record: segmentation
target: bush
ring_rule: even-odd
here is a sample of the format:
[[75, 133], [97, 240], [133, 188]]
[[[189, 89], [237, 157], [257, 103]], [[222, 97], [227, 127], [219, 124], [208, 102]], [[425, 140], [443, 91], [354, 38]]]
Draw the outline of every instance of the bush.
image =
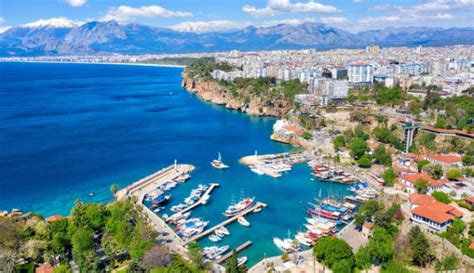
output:
[[302, 135], [303, 138], [308, 140], [309, 139], [313, 138], [312, 137], [312, 133], [308, 131], [304, 131]]
[[447, 204], [449, 204], [451, 201], [449, 197], [446, 193], [438, 191], [436, 191], [432, 193], [432, 196], [438, 201]]
[[385, 172], [382, 174], [382, 178], [383, 178], [386, 185], [386, 186], [391, 187], [393, 187], [395, 183], [395, 179], [397, 178], [397, 175], [392, 168], [387, 168]]
[[447, 178], [452, 181], [456, 181], [458, 178], [462, 176], [462, 174], [460, 170], [458, 169], [450, 169], [452, 170], [448, 170], [446, 176], [447, 174]]

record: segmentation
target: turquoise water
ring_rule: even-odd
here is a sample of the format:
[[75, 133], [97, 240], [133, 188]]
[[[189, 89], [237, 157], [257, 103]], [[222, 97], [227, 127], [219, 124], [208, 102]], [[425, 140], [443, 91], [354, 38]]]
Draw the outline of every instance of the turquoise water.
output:
[[[347, 193], [347, 186], [311, 180], [309, 169], [305, 164], [296, 166], [291, 172], [278, 179], [257, 175], [238, 163], [238, 159], [257, 150], [260, 154], [290, 151], [291, 147], [268, 140], [275, 118], [253, 117], [204, 102], [180, 87], [180, 68], [170, 68], [108, 65], [0, 63], [0, 148], [0, 209], [20, 208], [25, 211], [33, 210], [46, 215], [57, 214], [67, 215], [77, 198], [90, 202], [106, 202], [112, 200], [109, 188], [113, 182], [122, 187], [172, 163], [174, 159], [195, 165], [197, 169], [192, 174], [192, 179], [172, 190], [173, 199], [169, 207], [182, 201], [197, 184], [216, 182], [222, 185], [213, 192], [209, 203], [194, 210], [192, 214], [209, 221], [211, 226], [225, 219], [222, 213], [229, 204], [233, 195], [237, 200], [241, 189], [258, 200], [267, 203], [268, 207], [260, 212], [246, 216], [252, 227], [242, 227], [237, 222], [227, 227], [232, 234], [218, 244], [235, 247], [248, 240], [253, 241], [253, 245], [241, 254], [249, 256], [249, 266], [265, 256], [280, 255], [278, 249], [273, 245], [272, 236], [285, 237], [289, 229], [293, 233], [301, 229], [306, 215], [303, 207], [316, 196], [321, 188], [322, 195]], [[224, 162], [231, 167], [227, 170], [216, 170], [209, 165], [219, 150]], [[204, 246], [214, 244], [205, 238], [200, 243]]]

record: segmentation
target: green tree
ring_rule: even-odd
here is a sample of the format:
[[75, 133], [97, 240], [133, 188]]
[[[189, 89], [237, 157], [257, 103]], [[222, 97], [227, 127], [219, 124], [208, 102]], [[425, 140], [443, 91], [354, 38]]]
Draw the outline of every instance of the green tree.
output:
[[392, 260], [395, 255], [395, 250], [392, 236], [388, 232], [387, 230], [381, 227], [377, 226], [373, 230], [371, 240], [370, 238], [369, 242], [366, 247], [370, 257], [371, 262], [377, 264], [386, 263]]
[[382, 204], [376, 200], [372, 199], [362, 203], [357, 212], [355, 216], [355, 225], [359, 227], [362, 226], [365, 221], [373, 216], [378, 211], [383, 210], [383, 204]]
[[449, 204], [451, 201], [448, 194], [438, 191], [436, 191], [431, 194], [437, 201], [447, 204]]
[[345, 146], [345, 139], [343, 135], [339, 135], [335, 137], [333, 141], [334, 148], [337, 152], [338, 151]]
[[415, 273], [415, 271], [409, 270], [403, 263], [393, 260], [390, 262], [382, 265], [381, 273]]
[[110, 186], [110, 191], [115, 195], [118, 190], [118, 187], [115, 183]]
[[433, 166], [430, 172], [431, 176], [435, 179], [440, 179], [443, 175], [443, 170], [441, 165], [437, 164]]
[[395, 183], [396, 177], [397, 179], [397, 175], [395, 172], [392, 168], [387, 168], [384, 173], [383, 173], [381, 177], [383, 178], [386, 185], [386, 186], [391, 187], [393, 187]]
[[430, 161], [426, 160], [421, 160], [417, 163], [417, 167], [419, 174], [423, 169], [424, 167], [430, 164]]
[[474, 165], [474, 155], [472, 154], [465, 154], [463, 157], [463, 164], [466, 166], [470, 166]]
[[56, 273], [71, 273], [73, 272], [69, 265], [65, 264], [62, 264], [54, 268], [53, 272]]
[[349, 147], [350, 145], [351, 154], [353, 158], [357, 160], [363, 156], [364, 154], [370, 150], [368, 146], [366, 141], [364, 139], [356, 137], [353, 137], [351, 141]]
[[234, 250], [231, 257], [230, 258], [226, 268], [226, 272], [233, 273], [237, 273], [239, 272], [237, 258], [237, 252]]
[[371, 267], [371, 258], [370, 253], [368, 247], [364, 246], [360, 248], [356, 254], [355, 259], [355, 266], [360, 269], [363, 270], [365, 270]]
[[451, 169], [447, 171], [446, 175], [449, 180], [454, 181], [458, 180], [458, 178], [462, 176], [462, 174], [461, 170], [457, 169]]
[[428, 192], [429, 182], [426, 180], [420, 178], [414, 183], [415, 188], [419, 194], [426, 194]]
[[321, 262], [326, 266], [333, 269], [334, 265], [339, 270], [340, 265], [337, 265], [337, 263], [343, 260], [348, 260], [342, 263], [350, 269], [352, 269], [354, 261], [354, 255], [350, 246], [343, 240], [333, 237], [325, 237], [318, 240], [313, 248], [313, 253], [317, 260]]
[[430, 245], [427, 239], [418, 226], [414, 226], [409, 232], [410, 246], [412, 254], [412, 258], [414, 263], [422, 267], [424, 267], [428, 264], [432, 262], [434, 258], [434, 255], [430, 247]]
[[370, 168], [372, 161], [369, 156], [365, 154], [366, 155], [362, 155], [357, 162], [359, 166], [359, 167], [366, 168]]
[[190, 260], [191, 258], [192, 263], [196, 265], [200, 268], [204, 268], [205, 267], [205, 263], [203, 253], [203, 251], [199, 244], [196, 242], [191, 242], [188, 246], [188, 253]]
[[445, 256], [443, 260], [438, 261], [438, 262], [435, 267], [437, 271], [442, 271], [455, 270], [459, 268], [459, 259], [455, 254], [451, 253], [449, 255]]
[[435, 128], [446, 129], [448, 125], [447, 122], [447, 120], [443, 117], [438, 117], [434, 125]]
[[71, 242], [72, 240], [72, 251], [74, 259], [79, 265], [81, 267], [87, 266], [86, 264], [88, 256], [91, 255], [94, 248], [93, 239], [93, 235], [90, 231], [85, 228], [81, 227], [76, 232], [72, 237]]
[[392, 165], [392, 160], [391, 156], [386, 150], [384, 145], [380, 145], [374, 150], [373, 154], [375, 159], [379, 164], [389, 167]]

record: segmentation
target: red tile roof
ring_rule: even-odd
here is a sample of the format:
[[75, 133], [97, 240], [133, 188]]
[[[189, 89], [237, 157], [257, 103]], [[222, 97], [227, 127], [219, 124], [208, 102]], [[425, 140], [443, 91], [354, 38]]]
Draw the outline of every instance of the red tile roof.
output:
[[429, 195], [419, 194], [412, 194], [409, 196], [410, 202], [411, 204], [418, 205], [422, 205], [429, 204], [437, 201], [436, 200], [434, 197], [433, 197]]
[[462, 157], [458, 155], [440, 154], [435, 154], [433, 155], [427, 155], [426, 158], [434, 160], [448, 164], [454, 164], [461, 163], [462, 161]]
[[431, 187], [436, 187], [444, 185], [444, 183], [434, 179], [429, 175], [425, 173], [410, 173], [412, 174], [407, 174], [400, 176], [400, 179], [403, 179], [407, 181], [412, 184], [414, 184], [419, 180], [425, 180], [429, 182]]
[[45, 221], [49, 223], [49, 222], [53, 222], [59, 220], [61, 220], [63, 217], [60, 215], [52, 215], [54, 216], [50, 216], [45, 219]]
[[474, 134], [466, 131], [454, 129], [443, 129], [435, 128], [431, 126], [423, 126], [422, 129], [430, 131], [437, 133], [452, 134], [464, 136], [472, 138], [474, 138]]
[[372, 230], [374, 226], [374, 223], [370, 222], [365, 222], [363, 225], [363, 227], [367, 229]]
[[419, 206], [412, 210], [412, 213], [423, 217], [431, 220], [435, 222], [440, 224], [453, 219], [454, 217], [453, 215], [435, 210], [431, 208], [428, 208], [424, 206]]
[[53, 268], [49, 263], [45, 263], [35, 268], [35, 273], [53, 273]]
[[474, 203], [474, 196], [473, 196], [466, 198], [466, 200], [467, 202]]
[[473, 240], [469, 246], [470, 249], [474, 249], [474, 242]]

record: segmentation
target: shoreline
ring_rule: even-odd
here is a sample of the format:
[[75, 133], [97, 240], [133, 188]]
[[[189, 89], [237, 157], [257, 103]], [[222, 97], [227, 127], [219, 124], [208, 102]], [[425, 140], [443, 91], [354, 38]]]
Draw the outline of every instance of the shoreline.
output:
[[163, 64], [140, 63], [124, 62], [83, 62], [63, 61], [0, 61], [0, 63], [43, 63], [64, 64], [90, 64], [111, 65], [119, 65], [140, 66], [161, 67], [176, 68], [181, 68], [183, 69], [187, 66], [183, 65]]

